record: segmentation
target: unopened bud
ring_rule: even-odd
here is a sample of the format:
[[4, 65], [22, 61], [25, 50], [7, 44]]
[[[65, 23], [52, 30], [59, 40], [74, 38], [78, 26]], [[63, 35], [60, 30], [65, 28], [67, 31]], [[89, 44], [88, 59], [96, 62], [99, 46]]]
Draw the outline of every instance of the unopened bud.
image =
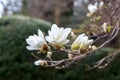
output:
[[110, 33], [111, 29], [111, 26], [107, 25], [106, 21], [102, 26], [105, 33]]
[[96, 50], [97, 48], [97, 47], [93, 45], [94, 46], [89, 46], [89, 49]]
[[43, 66], [47, 66], [47, 64], [46, 60], [37, 60], [39, 61], [35, 61], [34, 63], [36, 66], [40, 66], [38, 65]]
[[107, 25], [106, 21], [105, 24], [104, 22], [102, 26], [104, 31], [104, 32], [108, 32], [107, 31], [106, 27]]
[[52, 52], [47, 52], [47, 56], [45, 57], [51, 58], [52, 54]]
[[74, 40], [76, 37], [76, 36], [72, 30], [71, 35]]
[[73, 58], [73, 54], [70, 54], [69, 52], [68, 57], [70, 59], [72, 59]]
[[92, 46], [92, 49], [95, 50], [98, 48], [96, 46]]

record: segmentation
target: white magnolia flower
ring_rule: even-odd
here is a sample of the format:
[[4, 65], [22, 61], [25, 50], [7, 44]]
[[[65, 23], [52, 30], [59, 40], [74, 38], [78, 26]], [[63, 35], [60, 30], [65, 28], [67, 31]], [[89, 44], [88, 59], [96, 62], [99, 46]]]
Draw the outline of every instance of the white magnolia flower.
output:
[[90, 46], [92, 45], [93, 41], [91, 38], [89, 41], [88, 36], [84, 35], [86, 34], [82, 34], [78, 36], [76, 40], [75, 40], [71, 46], [71, 48], [73, 51], [82, 50], [87, 50], [89, 47]]
[[104, 2], [102, 1], [98, 3], [97, 1], [94, 5], [90, 4], [88, 6], [89, 13], [87, 13], [87, 16], [90, 16], [94, 14], [97, 10], [102, 8], [104, 4]]
[[33, 34], [35, 35], [31, 36], [29, 36], [26, 40], [27, 44], [29, 44], [29, 46], [25, 47], [29, 50], [41, 50], [39, 51], [43, 52], [48, 50], [48, 46], [44, 38], [44, 36], [42, 32], [40, 31], [42, 30], [38, 30], [38, 35]]
[[55, 24], [53, 24], [51, 28], [52, 29], [48, 31], [49, 36], [47, 36], [45, 37], [48, 42], [54, 47], [57, 48], [61, 48], [70, 41], [67, 39], [67, 38], [70, 32], [71, 32], [71, 28], [67, 28], [63, 29], [65, 28], [60, 28]]
[[90, 13], [95, 13], [98, 9], [97, 5], [98, 7], [98, 5], [97, 1], [94, 5], [90, 4], [88, 5], [88, 9]]

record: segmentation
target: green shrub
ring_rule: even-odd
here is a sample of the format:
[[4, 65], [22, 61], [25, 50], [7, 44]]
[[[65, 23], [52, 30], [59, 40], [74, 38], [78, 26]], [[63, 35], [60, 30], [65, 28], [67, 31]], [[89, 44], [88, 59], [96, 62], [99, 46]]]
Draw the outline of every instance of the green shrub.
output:
[[[28, 36], [36, 33], [37, 35], [37, 30], [39, 27], [42, 31], [46, 33], [49, 28], [50, 28], [51, 24], [47, 22], [41, 20], [35, 19], [30, 18], [22, 16], [14, 16], [10, 17], [4, 17], [1, 19], [0, 20], [0, 80], [120, 80], [120, 63], [120, 56], [116, 56], [118, 57], [109, 65], [105, 68], [100, 70], [96, 69], [88, 71], [85, 70], [85, 66], [83, 65], [81, 66], [82, 63], [78, 63], [80, 62], [74, 64], [69, 68], [60, 70], [56, 70], [52, 68], [46, 68], [38, 67], [34, 66], [33, 62], [35, 59], [30, 55], [31, 51], [28, 51], [26, 48], [27, 44], [26, 44], [25, 40]], [[105, 48], [98, 51], [95, 54], [95, 56], [91, 56], [85, 59], [86, 64], [87, 63], [95, 61], [104, 56], [108, 53], [111, 52], [111, 49], [107, 48]]]
[[37, 19], [35, 19], [23, 16], [11, 16], [7, 17], [3, 17], [1, 20], [0, 18], [0, 66], [0, 80], [6, 80], [8, 78], [9, 78], [8, 80], [30, 80], [32, 76], [31, 74], [33, 73], [35, 75], [34, 70], [35, 69], [31, 61], [32, 61], [30, 53], [31, 52], [26, 49], [26, 44], [27, 46], [25, 39], [30, 35], [37, 34], [37, 32], [38, 28], [42, 30], [43, 32], [47, 32], [50, 28], [51, 24], [45, 21]]

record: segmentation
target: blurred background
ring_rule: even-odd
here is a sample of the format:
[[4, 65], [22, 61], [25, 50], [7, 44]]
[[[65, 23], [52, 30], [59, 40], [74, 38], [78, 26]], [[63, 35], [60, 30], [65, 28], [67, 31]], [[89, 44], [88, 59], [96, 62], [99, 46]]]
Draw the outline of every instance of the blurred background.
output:
[[[26, 48], [26, 44], [25, 40], [28, 36], [33, 34], [37, 34], [37, 30], [38, 28], [42, 30], [46, 35], [47, 33], [53, 23], [55, 23], [58, 25], [67, 27], [71, 27], [75, 33], [81, 33], [85, 31], [83, 29], [94, 31], [96, 31], [95, 28], [89, 28], [84, 27], [83, 23], [85, 22], [90, 23], [86, 21], [90, 18], [86, 18], [86, 14], [88, 11], [87, 7], [89, 3], [94, 3], [94, 0], [0, 0], [0, 80], [120, 80], [120, 55], [119, 55], [106, 67], [102, 69], [97, 69], [87, 70], [85, 65], [83, 64], [78, 62], [70, 66], [69, 68], [65, 69], [59, 70], [52, 68], [48, 68], [38, 67], [34, 66], [34, 64], [35, 58], [31, 56], [32, 52], [27, 50]], [[107, 46], [98, 51], [95, 52], [96, 55], [92, 57], [85, 59], [84, 63], [88, 63], [96, 61], [109, 53], [113, 52], [114, 51], [119, 48], [120, 48], [120, 39], [116, 38], [113, 42], [110, 43], [109, 47]]]
[[40, 18], [50, 22], [55, 23], [59, 25], [63, 25], [66, 24], [64, 25], [68, 24], [66, 25], [74, 24], [78, 23], [82, 19], [84, 19], [86, 16], [87, 10], [88, 12], [87, 7], [87, 5], [94, 0], [0, 0], [1, 6], [1, 13], [0, 11], [1, 17], [4, 16], [9, 16], [15, 14], [24, 15], [37, 18]]

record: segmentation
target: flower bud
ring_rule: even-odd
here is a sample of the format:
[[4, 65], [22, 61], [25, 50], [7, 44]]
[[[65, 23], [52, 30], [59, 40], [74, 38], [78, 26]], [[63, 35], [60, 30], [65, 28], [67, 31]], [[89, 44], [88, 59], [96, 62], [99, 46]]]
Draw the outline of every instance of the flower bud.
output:
[[111, 29], [111, 26], [109, 25], [107, 25], [106, 21], [105, 24], [104, 22], [102, 26], [105, 33], [110, 33]]
[[52, 52], [47, 52], [47, 56], [45, 57], [51, 58], [52, 54]]
[[73, 58], [73, 54], [70, 54], [69, 52], [68, 57], [70, 59], [72, 59]]
[[89, 49], [96, 50], [97, 48], [97, 47], [93, 45], [94, 46], [89, 46]]
[[33, 63], [37, 66], [41, 65], [39, 66], [47, 66], [47, 62], [44, 60], [38, 60]]
[[74, 40], [76, 37], [76, 36], [72, 30], [71, 35]]
[[88, 49], [90, 45], [91, 46], [93, 42], [93, 40], [88, 38], [89, 37], [84, 34], [82, 34], [78, 36], [71, 46], [71, 50], [74, 51], [78, 50], [82, 51], [80, 50], [84, 51]]
[[98, 48], [96, 46], [92, 46], [92, 49], [95, 50]]

